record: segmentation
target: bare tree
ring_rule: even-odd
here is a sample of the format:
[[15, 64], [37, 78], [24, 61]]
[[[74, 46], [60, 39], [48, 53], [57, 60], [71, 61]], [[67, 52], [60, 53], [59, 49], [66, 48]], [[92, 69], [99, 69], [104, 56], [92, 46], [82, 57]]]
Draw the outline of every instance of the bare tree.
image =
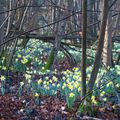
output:
[[102, 53], [104, 44], [105, 31], [107, 23], [108, 10], [109, 6], [108, 3], [110, 2], [107, 0], [103, 0], [103, 5], [102, 18], [100, 32], [98, 40], [99, 41], [98, 44], [97, 51], [96, 52], [95, 59], [91, 75], [90, 80], [88, 86], [88, 92], [92, 91], [94, 86], [95, 82], [98, 72], [100, 66], [101, 58]]
[[[112, 66], [112, 33], [113, 29], [112, 18], [112, 11], [110, 11], [108, 15], [107, 24], [105, 34], [104, 44], [103, 55], [103, 62], [107, 68], [107, 66]], [[110, 1], [109, 3], [111, 3]]]
[[[2, 14], [0, 16], [0, 43], [4, 42], [4, 39], [3, 41], [5, 33], [4, 34], [4, 29], [5, 23], [4, 25], [5, 16], [6, 15]], [[4, 10], [5, 6], [5, 0], [0, 0], [0, 12], [3, 12], [5, 9]], [[0, 49], [0, 56], [2, 54], [3, 46], [1, 46]]]
[[83, 15], [82, 19], [83, 17], [82, 22], [83, 20], [82, 29], [83, 34], [82, 43], [82, 63], [81, 64], [82, 68], [81, 66], [82, 72], [82, 96], [83, 98], [86, 94], [86, 43], [87, 29], [87, 0], [84, 0], [82, 4], [83, 6], [82, 12], [83, 10], [82, 14], [83, 13], [82, 17]]

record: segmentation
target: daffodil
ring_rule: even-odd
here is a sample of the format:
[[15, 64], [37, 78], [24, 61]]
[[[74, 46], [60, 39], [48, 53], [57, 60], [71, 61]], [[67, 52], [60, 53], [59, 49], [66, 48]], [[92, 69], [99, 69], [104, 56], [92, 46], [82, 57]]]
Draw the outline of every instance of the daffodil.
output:
[[53, 94], [56, 95], [57, 93], [57, 91], [54, 91]]
[[0, 81], [4, 81], [6, 79], [5, 76], [1, 75], [0, 79], [2, 80]]
[[8, 70], [7, 69], [4, 65], [2, 69], [4, 70]]
[[65, 88], [65, 86], [62, 86], [62, 90], [66, 89]]
[[43, 87], [46, 89], [48, 87], [45, 83]]
[[56, 85], [57, 84], [53, 83], [52, 86], [55, 87]]
[[39, 60], [37, 59], [39, 58], [35, 57], [35, 61]]
[[78, 80], [79, 78], [79, 76], [75, 75], [73, 75], [73, 79]]
[[44, 67], [42, 67], [42, 70], [44, 70]]
[[36, 97], [39, 97], [39, 94], [37, 93], [36, 92], [34, 96]]
[[56, 76], [53, 76], [52, 78], [56, 83], [58, 80]]
[[95, 98], [95, 96], [93, 96], [91, 97], [92, 101], [93, 104], [97, 104], [97, 102]]
[[18, 58], [16, 58], [15, 61], [18, 62]]
[[21, 58], [21, 55], [19, 53], [17, 57], [20, 58]]
[[74, 85], [75, 88], [78, 88], [79, 87], [79, 83], [77, 82], [75, 82]]
[[78, 67], [73, 67], [75, 68], [72, 70], [77, 71], [80, 69]]
[[44, 86], [47, 82], [45, 81], [43, 82]]
[[23, 86], [24, 84], [24, 82], [20, 82], [20, 86]]
[[52, 80], [50, 78], [49, 82], [52, 83]]
[[57, 70], [55, 68], [54, 73], [55, 74], [57, 74]]
[[49, 79], [48, 75], [47, 77], [45, 77], [46, 80], [50, 80]]
[[57, 85], [58, 89], [60, 86], [59, 82]]
[[111, 82], [107, 83], [106, 87], [107, 86], [108, 87], [112, 85], [114, 83]]
[[81, 87], [79, 87], [78, 90], [78, 92], [81, 92]]
[[25, 74], [25, 76], [26, 80], [27, 80], [31, 79], [31, 75], [27, 74]]
[[68, 87], [72, 92], [73, 89], [73, 85], [69, 84], [68, 83]]
[[82, 77], [80, 77], [79, 76], [78, 81], [81, 81], [82, 79]]
[[28, 59], [24, 57], [23, 58], [21, 61], [24, 65], [25, 64], [28, 62]]
[[103, 102], [104, 100], [106, 103], [107, 99], [108, 98], [103, 98]]
[[62, 79], [65, 80], [66, 79], [63, 75]]
[[67, 71], [64, 71], [63, 74], [66, 75], [67, 75]]
[[50, 84], [48, 80], [46, 83], [48, 86]]
[[69, 78], [65, 81], [68, 83], [69, 83]]
[[66, 87], [67, 86], [66, 83], [63, 83], [63, 86]]
[[120, 87], [120, 84], [116, 84], [116, 87]]
[[28, 81], [29, 85], [31, 82], [30, 78]]
[[69, 96], [71, 98], [72, 98], [76, 95], [74, 93], [70, 93]]
[[36, 82], [39, 84], [43, 83], [42, 82], [42, 80], [40, 79]]
[[62, 90], [64, 90], [67, 85], [65, 84], [67, 83], [63, 83]]
[[100, 96], [104, 96], [105, 95], [105, 91], [102, 91], [100, 94]]
[[90, 74], [87, 74], [87, 78], [89, 79], [90, 78]]

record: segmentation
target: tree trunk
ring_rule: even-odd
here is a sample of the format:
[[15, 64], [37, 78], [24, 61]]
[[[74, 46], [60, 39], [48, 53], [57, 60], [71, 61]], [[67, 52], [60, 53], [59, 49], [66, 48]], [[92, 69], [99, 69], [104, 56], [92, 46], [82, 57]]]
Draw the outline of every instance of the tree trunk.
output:
[[108, 6], [109, 1], [107, 0], [103, 0], [103, 7], [102, 18], [100, 32], [98, 40], [99, 42], [98, 41], [98, 45], [97, 49], [98, 47], [96, 54], [94, 63], [93, 68], [91, 74], [90, 80], [88, 86], [88, 92], [91, 92], [93, 89], [95, 82], [98, 72], [100, 64], [102, 52], [103, 51], [104, 41], [105, 32], [107, 21], [108, 12], [108, 8], [109, 4]]
[[[4, 40], [4, 26], [3, 21], [4, 23], [5, 15], [4, 14], [0, 14], [0, 43], [3, 43], [4, 42], [3, 38]], [[5, 1], [4, 0], [0, 0], [0, 12], [4, 11], [5, 3]], [[0, 48], [0, 55], [1, 55], [3, 47], [2, 45]]]
[[82, 113], [86, 112], [90, 115], [93, 115], [93, 111], [92, 107], [91, 98], [92, 93], [95, 82], [98, 72], [100, 64], [102, 52], [104, 44], [104, 39], [106, 26], [107, 22], [108, 8], [108, 0], [103, 0], [103, 4], [104, 4], [103, 6], [102, 19], [101, 25], [100, 32], [98, 40], [99, 41], [98, 45], [97, 49], [98, 47], [96, 54], [94, 63], [93, 68], [91, 74], [90, 80], [88, 84], [87, 94], [91, 94], [85, 98], [87, 99], [85, 99], [83, 104], [80, 105], [79, 110], [81, 113], [84, 112]]
[[103, 63], [104, 63], [106, 67], [111, 66], [112, 66], [112, 21], [111, 23], [112, 19], [112, 12], [110, 11], [108, 15], [108, 17], [106, 29], [104, 42], [103, 55]]
[[86, 43], [87, 29], [87, 0], [84, 0], [82, 4], [83, 8], [82, 7], [83, 14], [82, 12], [82, 17], [83, 21], [82, 19], [83, 22], [82, 27], [83, 37], [81, 43], [82, 41], [82, 64], [81, 62], [82, 69], [81, 67], [82, 71], [82, 96], [83, 98], [86, 94]]

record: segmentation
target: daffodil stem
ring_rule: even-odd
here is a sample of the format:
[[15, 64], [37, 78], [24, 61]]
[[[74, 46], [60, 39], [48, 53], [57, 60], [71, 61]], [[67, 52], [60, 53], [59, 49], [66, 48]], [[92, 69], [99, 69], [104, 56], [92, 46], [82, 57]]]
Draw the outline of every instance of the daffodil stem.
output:
[[21, 85], [18, 90], [18, 95], [19, 97], [22, 96], [22, 91], [23, 87]]
[[2, 85], [1, 89], [2, 95], [5, 95], [5, 81], [2, 81]]
[[40, 98], [36, 97], [35, 101], [36, 105], [40, 105]]

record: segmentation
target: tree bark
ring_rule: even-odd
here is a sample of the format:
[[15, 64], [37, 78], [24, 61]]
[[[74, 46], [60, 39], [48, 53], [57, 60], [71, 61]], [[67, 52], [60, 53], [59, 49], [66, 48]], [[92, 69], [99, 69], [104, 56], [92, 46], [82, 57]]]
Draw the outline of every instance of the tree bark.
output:
[[[5, 15], [4, 14], [0, 14], [0, 43], [3, 43], [4, 42], [3, 38], [4, 40], [4, 26], [3, 21], [4, 23]], [[5, 1], [4, 0], [0, 0], [0, 12], [3, 12], [4, 10], [5, 5]], [[3, 47], [2, 45], [0, 48], [0, 55], [1, 55]]]
[[103, 53], [103, 63], [104, 63], [106, 67], [111, 66], [112, 66], [112, 21], [111, 23], [112, 19], [112, 12], [110, 11], [108, 15], [107, 24], [105, 34], [104, 44]]
[[83, 0], [82, 6], [83, 4], [82, 12], [83, 10], [82, 17], [83, 21], [82, 19], [83, 22], [82, 27], [83, 37], [81, 43], [82, 41], [82, 60], [81, 64], [82, 68], [81, 67], [82, 71], [82, 96], [83, 98], [86, 94], [86, 43], [87, 29], [87, 0]]
[[107, 22], [108, 10], [109, 4], [108, 6], [109, 0], [103, 0], [103, 5], [102, 20], [101, 25], [100, 32], [98, 40], [99, 42], [98, 41], [98, 45], [97, 49], [98, 47], [96, 54], [94, 63], [93, 68], [91, 74], [90, 80], [88, 86], [88, 92], [91, 92], [93, 89], [95, 82], [98, 72], [100, 65], [101, 57], [103, 49], [104, 43], [105, 30], [106, 28]]

